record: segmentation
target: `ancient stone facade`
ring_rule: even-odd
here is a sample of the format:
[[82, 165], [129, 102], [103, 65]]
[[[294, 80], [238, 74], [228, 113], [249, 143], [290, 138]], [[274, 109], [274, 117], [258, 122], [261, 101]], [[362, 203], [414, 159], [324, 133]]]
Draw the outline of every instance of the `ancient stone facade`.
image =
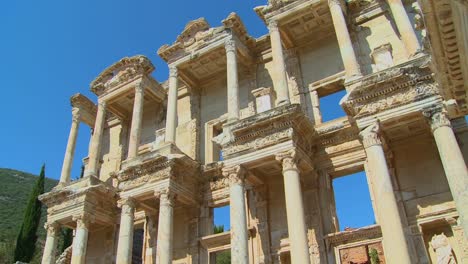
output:
[[[47, 235], [43, 264], [55, 263], [58, 227], [74, 228], [73, 246], [60, 257], [60, 263], [213, 263], [217, 252], [231, 250], [232, 263], [371, 263], [377, 256], [381, 263], [468, 263], [468, 176], [465, 160], [468, 156], [468, 127], [463, 116], [468, 115], [468, 2], [464, 0], [272, 0], [254, 9], [268, 27], [269, 34], [259, 38], [251, 38], [239, 16], [232, 12], [218, 27], [211, 27], [204, 18], [189, 22], [173, 44], [160, 47], [158, 53], [169, 65], [168, 81], [160, 83], [151, 76], [155, 66], [144, 56], [126, 57], [103, 71], [90, 85], [97, 98], [97, 105], [81, 94], [72, 96], [72, 124], [59, 185], [39, 198], [48, 208]], [[377, 224], [357, 229], [339, 230], [331, 180], [358, 171], [365, 171]], [[83, 179], [71, 181], [70, 176], [79, 123], [90, 125], [93, 131]], [[324, 122], [320, 98], [342, 90], [347, 91], [340, 104], [347, 116]], [[213, 234], [213, 209], [230, 204], [230, 231]]]

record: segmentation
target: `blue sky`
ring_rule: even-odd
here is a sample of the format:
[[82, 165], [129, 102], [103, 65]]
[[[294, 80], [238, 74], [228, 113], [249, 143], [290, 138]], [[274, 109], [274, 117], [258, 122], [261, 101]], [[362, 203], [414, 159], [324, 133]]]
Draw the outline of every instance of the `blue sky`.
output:
[[[89, 83], [105, 68], [125, 56], [142, 54], [150, 58], [157, 68], [153, 76], [160, 81], [166, 80], [168, 73], [167, 65], [156, 55], [157, 49], [163, 44], [172, 43], [188, 21], [204, 16], [212, 26], [219, 26], [221, 22], [230, 12], [235, 11], [240, 15], [247, 27], [250, 34], [257, 37], [267, 33], [266, 27], [253, 11], [253, 7], [265, 4], [267, 0], [233, 1], [206, 0], [194, 1], [178, 0], [168, 1], [143, 0], [139, 1], [101, 0], [59, 1], [16, 0], [0, 2], [0, 49], [2, 61], [0, 68], [1, 91], [0, 118], [2, 126], [0, 130], [0, 167], [11, 168], [38, 174], [42, 163], [46, 163], [46, 175], [55, 179], [59, 178], [71, 121], [70, 96], [79, 91], [95, 101], [95, 96], [89, 90]], [[80, 129], [72, 176], [77, 177], [80, 172], [81, 159], [87, 155], [90, 132], [84, 123]]]

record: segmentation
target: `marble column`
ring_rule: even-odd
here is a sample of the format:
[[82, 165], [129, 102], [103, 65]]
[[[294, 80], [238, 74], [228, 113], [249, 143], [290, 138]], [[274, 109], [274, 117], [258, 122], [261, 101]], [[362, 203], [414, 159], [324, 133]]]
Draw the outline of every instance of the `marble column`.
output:
[[429, 120], [442, 163], [457, 210], [460, 218], [460, 222], [464, 230], [465, 237], [468, 241], [468, 174], [466, 164], [462, 153], [459, 146], [450, 121], [446, 112], [440, 108], [433, 108], [425, 111], [424, 114]]
[[177, 115], [178, 91], [178, 70], [176, 66], [170, 66], [169, 73], [169, 82], [168, 97], [168, 101], [166, 117], [165, 142], [171, 142], [175, 144], [176, 140]]
[[350, 79], [358, 77], [362, 75], [357, 57], [355, 53], [350, 35], [347, 26], [343, 11], [343, 4], [341, 0], [328, 0], [328, 3], [331, 14], [334, 27], [342, 59], [346, 73], [346, 79]]
[[270, 31], [271, 49], [274, 66], [273, 81], [274, 79], [274, 87], [276, 91], [277, 97], [277, 101], [276, 106], [290, 103], [286, 69], [283, 50], [282, 45], [281, 38], [277, 22], [275, 21], [271, 21], [268, 23], [269, 33]]
[[239, 165], [231, 167], [223, 168], [223, 176], [228, 177], [230, 185], [229, 189], [230, 191], [230, 201], [231, 243], [231, 256], [234, 264], [249, 264], [248, 247], [248, 238], [247, 215], [245, 205], [245, 190], [244, 186], [245, 180], [245, 170]]
[[395, 23], [397, 27], [400, 34], [402, 40], [406, 48], [409, 57], [417, 53], [421, 48], [420, 44], [404, 6], [401, 0], [387, 0]]
[[79, 108], [72, 108], [72, 123], [70, 131], [67, 145], [64, 159], [61, 174], [60, 180], [60, 184], [69, 184], [71, 176], [71, 172], [77, 139], [78, 131], [80, 123], [80, 112]]
[[55, 257], [58, 239], [57, 235], [60, 229], [60, 227], [58, 223], [54, 222], [52, 223], [46, 223], [44, 227], [47, 231], [46, 243], [45, 243], [42, 260], [41, 264], [55, 264]]
[[97, 177], [98, 175], [100, 156], [102, 141], [103, 132], [106, 120], [106, 107], [107, 103], [104, 101], [98, 102], [97, 114], [93, 131], [93, 133], [89, 150], [89, 161], [85, 175], [86, 177], [92, 175]]
[[281, 161], [284, 181], [287, 219], [289, 239], [291, 250], [291, 263], [297, 263], [310, 264], [310, 259], [307, 232], [307, 227], [305, 221], [304, 209], [298, 163], [298, 156], [295, 150], [291, 150], [276, 155], [276, 160]]
[[173, 256], [173, 209], [175, 201], [175, 195], [172, 191], [166, 190], [155, 195], [159, 196], [160, 204], [158, 226], [157, 251], [157, 264], [171, 264]]
[[131, 159], [136, 157], [138, 153], [138, 148], [140, 141], [141, 132], [142, 126], [143, 108], [144, 104], [144, 87], [141, 83], [136, 85], [135, 90], [135, 95], [134, 99], [132, 119], [131, 126], [129, 143], [127, 159]]
[[380, 136], [380, 125], [377, 121], [359, 133], [367, 156], [367, 160], [372, 184], [368, 188], [374, 188], [373, 192], [376, 194], [376, 204], [379, 222], [381, 228], [383, 240], [383, 245], [386, 261], [388, 263], [392, 263], [411, 264], [411, 260], [408, 245], [406, 239], [403, 225], [400, 216], [396, 199], [394, 193], [392, 184]]
[[227, 62], [227, 94], [228, 122], [238, 120], [240, 116], [239, 89], [237, 62], [237, 55], [236, 42], [232, 39], [228, 39], [225, 43], [226, 56]]
[[86, 256], [88, 237], [88, 232], [89, 224], [90, 220], [88, 215], [80, 215], [72, 217], [76, 223], [75, 236], [73, 240], [72, 251], [71, 264], [86, 264]]
[[121, 209], [121, 214], [119, 235], [118, 240], [116, 262], [118, 264], [128, 264], [132, 262], [133, 237], [134, 225], [134, 220], [135, 202], [130, 198], [118, 202]]

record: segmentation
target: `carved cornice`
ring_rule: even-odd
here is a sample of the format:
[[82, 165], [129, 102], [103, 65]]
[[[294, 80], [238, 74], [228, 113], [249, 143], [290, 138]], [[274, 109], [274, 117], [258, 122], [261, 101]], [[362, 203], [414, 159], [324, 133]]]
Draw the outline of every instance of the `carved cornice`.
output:
[[432, 72], [429, 66], [430, 60], [428, 56], [424, 56], [419, 58], [365, 77], [358, 80], [347, 83], [347, 86], [354, 87], [341, 104], [347, 113], [355, 118], [361, 118], [373, 115], [381, 112], [428, 98], [434, 96], [439, 96], [439, 89], [438, 84], [434, 81]]
[[151, 78], [150, 74], [155, 68], [151, 62], [148, 58], [142, 55], [139, 55], [131, 57], [125, 57], [116, 63], [111, 66], [107, 68], [90, 84], [90, 88], [92, 92], [99, 96], [103, 94], [107, 90], [111, 89], [123, 83], [125, 83], [137, 77], [147, 76]]
[[243, 185], [245, 181], [246, 175], [246, 170], [240, 165], [234, 165], [236, 166], [227, 167], [223, 167], [222, 172], [223, 176], [228, 178], [229, 180], [229, 184], [231, 185], [238, 184]]
[[432, 132], [433, 132], [437, 129], [444, 126], [449, 127], [451, 128], [452, 126], [449, 118], [448, 113], [443, 107], [439, 106], [434, 106], [423, 110], [423, 114], [427, 119], [431, 127]]
[[360, 132], [359, 135], [361, 138], [364, 148], [367, 148], [376, 145], [382, 145], [381, 137], [380, 122], [376, 121]]

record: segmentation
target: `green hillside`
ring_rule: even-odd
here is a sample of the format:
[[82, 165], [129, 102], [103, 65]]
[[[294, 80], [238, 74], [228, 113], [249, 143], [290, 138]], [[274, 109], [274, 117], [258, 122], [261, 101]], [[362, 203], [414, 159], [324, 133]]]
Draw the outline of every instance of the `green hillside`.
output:
[[[9, 250], [15, 242], [20, 226], [21, 226], [24, 212], [29, 194], [32, 189], [34, 184], [38, 176], [16, 170], [0, 168], [0, 264], [5, 261], [2, 255], [5, 250]], [[42, 221], [38, 231], [39, 235], [39, 243], [44, 244], [45, 232], [43, 227], [46, 216], [46, 208], [43, 206]], [[48, 191], [54, 187], [58, 182], [55, 180], [45, 178], [45, 190]], [[39, 249], [43, 247], [38, 247]]]

